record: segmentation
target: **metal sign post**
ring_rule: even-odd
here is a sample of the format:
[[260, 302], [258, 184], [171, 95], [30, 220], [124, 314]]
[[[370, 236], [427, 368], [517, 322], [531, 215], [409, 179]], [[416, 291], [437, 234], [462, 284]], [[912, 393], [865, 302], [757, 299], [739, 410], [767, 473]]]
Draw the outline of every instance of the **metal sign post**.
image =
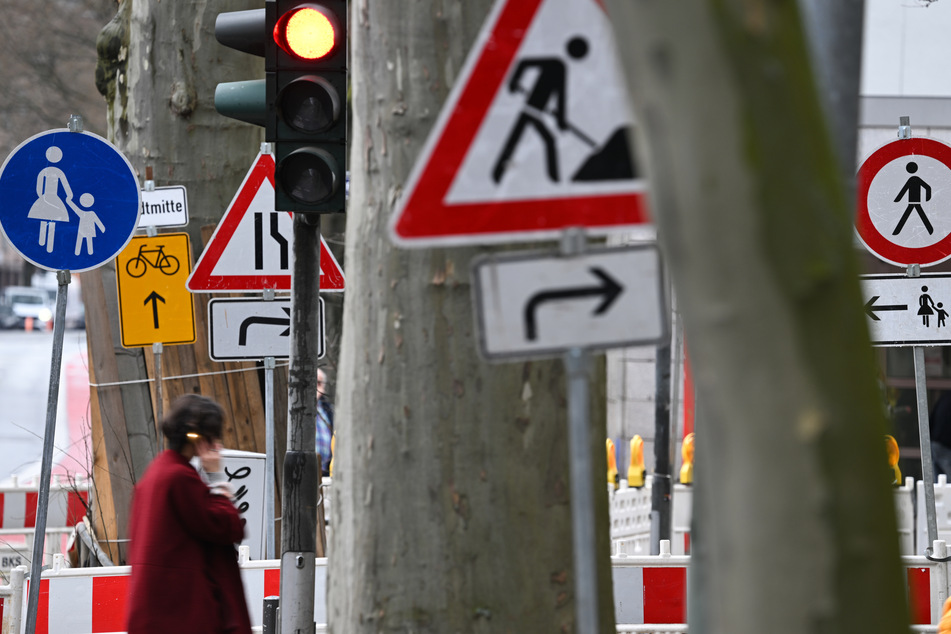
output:
[[594, 481], [588, 412], [589, 408], [589, 375], [590, 355], [585, 349], [572, 348], [564, 357], [568, 378], [569, 441], [570, 447], [570, 483], [575, 575], [575, 590], [577, 606], [578, 632], [600, 632], [597, 606], [598, 588], [597, 582], [595, 512], [593, 495]]
[[274, 559], [275, 555], [275, 481], [274, 469], [275, 465], [274, 414], [274, 379], [275, 357], [266, 357], [264, 361], [265, 379], [265, 412], [266, 434], [266, 447], [265, 502], [265, 519], [266, 559]]
[[[275, 468], [274, 409], [274, 370], [276, 362], [275, 356], [268, 356], [264, 358], [265, 382], [265, 424], [266, 428], [265, 487], [265, 545], [266, 558], [270, 560], [275, 557], [275, 541], [274, 537], [275, 521]], [[263, 289], [263, 299], [267, 301], [274, 301], [274, 289]]]
[[[573, 347], [567, 351], [563, 357], [567, 373], [568, 389], [568, 413], [571, 505], [578, 632], [599, 632], [598, 597], [598, 581], [596, 559], [596, 538], [593, 466], [589, 424], [589, 377], [590, 355], [585, 348]], [[586, 239], [582, 230], [570, 229], [563, 233], [561, 243], [561, 255], [567, 257], [582, 255], [586, 248]]]
[[[919, 443], [921, 454], [922, 475], [925, 503], [925, 509], [928, 539], [928, 545], [925, 550], [926, 555], [931, 553], [933, 543], [938, 538], [934, 486], [934, 476], [931, 446], [929, 414], [924, 357], [924, 350], [921, 345], [912, 347], [919, 430]], [[920, 265], [912, 264], [907, 266], [907, 277], [916, 278], [920, 276]]]
[[928, 545], [925, 550], [926, 554], [930, 553], [933, 543], [938, 537], [936, 514], [934, 486], [934, 476], [932, 460], [928, 405], [923, 347], [914, 345], [913, 350], [915, 384], [918, 414], [922, 472], [925, 502], [925, 508], [927, 523]]
[[28, 600], [28, 610], [25, 633], [31, 634], [35, 632], [40, 589], [40, 580], [43, 562], [49, 501], [49, 495], [56, 420], [65, 329], [65, 317], [68, 285], [72, 276], [68, 270], [57, 271], [58, 285], [56, 299], [51, 366], [40, 477], [35, 521]]

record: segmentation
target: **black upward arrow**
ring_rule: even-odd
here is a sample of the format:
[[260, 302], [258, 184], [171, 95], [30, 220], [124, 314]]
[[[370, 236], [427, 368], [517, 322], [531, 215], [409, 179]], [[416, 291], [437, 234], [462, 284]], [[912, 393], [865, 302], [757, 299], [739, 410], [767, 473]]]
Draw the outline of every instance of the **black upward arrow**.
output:
[[875, 311], [904, 311], [908, 309], [908, 305], [880, 305], [876, 306], [875, 303], [881, 297], [876, 295], [871, 298], [865, 305], [865, 313], [873, 320], [880, 321], [880, 318]]
[[595, 286], [573, 287], [544, 291], [537, 293], [530, 298], [524, 310], [525, 331], [526, 337], [530, 342], [537, 338], [536, 311], [543, 302], [601, 296], [603, 301], [595, 308], [592, 314], [597, 315], [605, 313], [624, 289], [613, 277], [599, 267], [591, 267], [589, 271], [600, 279], [600, 284]]
[[146, 305], [150, 302], [152, 303], [153, 319], [153, 325], [155, 329], [159, 328], [158, 302], [165, 303], [165, 299], [155, 291], [152, 291], [144, 301], [144, 305]]
[[239, 334], [238, 345], [245, 346], [247, 339], [247, 332], [250, 326], [257, 324], [283, 326], [287, 328], [278, 336], [288, 336], [290, 323], [290, 308], [282, 307], [282, 309], [288, 316], [284, 318], [280, 317], [274, 317], [252, 316], [245, 319], [241, 324], [239, 328]]

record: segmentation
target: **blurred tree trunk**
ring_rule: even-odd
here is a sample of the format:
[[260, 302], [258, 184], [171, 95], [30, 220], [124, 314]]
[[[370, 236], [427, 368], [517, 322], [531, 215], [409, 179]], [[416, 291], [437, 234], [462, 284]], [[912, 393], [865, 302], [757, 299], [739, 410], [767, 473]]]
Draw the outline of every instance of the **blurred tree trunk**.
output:
[[[904, 586], [883, 445], [884, 417], [875, 381], [876, 366], [862, 312], [851, 226], [854, 203], [842, 174], [854, 175], [857, 75], [829, 86], [839, 98], [821, 98], [810, 65], [810, 49], [796, 0], [685, 2], [608, 0], [641, 128], [647, 137], [652, 203], [689, 337], [699, 406], [690, 616], [691, 634], [879, 633], [908, 631]], [[862, 2], [812, 4], [812, 24], [862, 25]], [[812, 52], [832, 67], [857, 69], [861, 37], [830, 57], [828, 43], [813, 39]], [[825, 67], [819, 78], [846, 76]]]
[[[351, 25], [353, 128], [346, 255], [348, 284], [337, 391], [338, 414], [328, 597], [330, 629], [336, 633], [418, 632], [423, 633], [573, 632], [575, 607], [570, 514], [565, 370], [560, 359], [490, 365], [478, 358], [470, 295], [469, 261], [479, 250], [473, 248], [398, 250], [390, 242], [386, 229], [393, 205], [491, 4], [490, 0], [459, 2], [360, 2], [353, 3]], [[599, 514], [600, 604], [602, 632], [614, 632], [605, 482], [596, 476], [595, 499]], [[592, 448], [596, 473], [606, 473], [603, 361], [592, 389]]]
[[[214, 23], [219, 12], [255, 8], [261, 4], [252, 0], [151, 2], [146, 0], [121, 0], [115, 18], [101, 31], [97, 44], [99, 59], [95, 83], [107, 102], [109, 139], [127, 156], [143, 182], [147, 166], [153, 166], [155, 186], [177, 184], [186, 186], [190, 219], [187, 229], [196, 259], [203, 247], [201, 227], [216, 224], [260, 149], [261, 129], [227, 119], [214, 112], [214, 86], [221, 81], [253, 79], [263, 75], [263, 60], [225, 48], [214, 39]], [[128, 382], [148, 378], [152, 361], [150, 349], [124, 349], [120, 344], [114, 263], [81, 274], [86, 313], [93, 392], [95, 473], [99, 509], [97, 530], [107, 529], [107, 539], [124, 539], [132, 486], [163, 442], [157, 433], [149, 384]], [[180, 393], [194, 391], [219, 400], [228, 413], [223, 437], [230, 448], [263, 451], [263, 418], [248, 400], [262, 392], [255, 371], [227, 386], [223, 380], [208, 378], [207, 367], [225, 369], [208, 362], [203, 331], [194, 346], [165, 347], [165, 355], [183, 374], [190, 370], [203, 376], [186, 381], [168, 381], [165, 386], [166, 400]], [[195, 298], [199, 329], [207, 297]], [[113, 561], [122, 562], [122, 552], [112, 551]], [[114, 528], [110, 528], [110, 510], [116, 514]]]

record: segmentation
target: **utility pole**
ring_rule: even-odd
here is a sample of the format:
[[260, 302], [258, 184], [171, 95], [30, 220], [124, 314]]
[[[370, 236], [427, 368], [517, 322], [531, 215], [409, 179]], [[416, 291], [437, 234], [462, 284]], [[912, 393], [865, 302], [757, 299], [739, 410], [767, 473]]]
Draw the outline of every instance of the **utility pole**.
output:
[[315, 570], [317, 530], [316, 526], [318, 491], [321, 470], [316, 452], [316, 422], [317, 408], [316, 381], [318, 354], [320, 215], [297, 213], [293, 217], [294, 261], [292, 274], [291, 349], [288, 382], [288, 434], [283, 476], [282, 505], [280, 591], [280, 621], [282, 634], [311, 634], [315, 631], [314, 614]]

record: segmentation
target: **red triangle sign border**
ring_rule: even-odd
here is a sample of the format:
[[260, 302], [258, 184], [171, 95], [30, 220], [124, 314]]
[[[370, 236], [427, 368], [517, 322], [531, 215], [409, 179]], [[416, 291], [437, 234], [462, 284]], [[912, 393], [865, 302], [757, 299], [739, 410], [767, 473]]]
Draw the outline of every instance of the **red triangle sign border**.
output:
[[[446, 102], [412, 172], [390, 224], [390, 236], [401, 247], [445, 246], [494, 243], [523, 239], [533, 240], [556, 237], [569, 227], [584, 227], [593, 233], [627, 229], [650, 222], [645, 193], [605, 193], [550, 199], [526, 199], [468, 203], [446, 203], [448, 192], [517, 54], [524, 37], [545, 0], [498, 0], [470, 53], [462, 72]], [[602, 0], [583, 0], [591, 2], [603, 11]]]
[[[274, 187], [274, 160], [271, 154], [259, 153], [209, 240], [186, 283], [186, 287], [192, 292], [262, 292], [266, 289], [288, 292], [291, 288], [291, 273], [248, 275], [230, 275], [214, 274], [215, 268], [260, 188], [266, 180]], [[329, 249], [323, 236], [321, 236], [320, 257], [320, 292], [340, 292], [344, 290], [345, 280], [341, 267]]]

